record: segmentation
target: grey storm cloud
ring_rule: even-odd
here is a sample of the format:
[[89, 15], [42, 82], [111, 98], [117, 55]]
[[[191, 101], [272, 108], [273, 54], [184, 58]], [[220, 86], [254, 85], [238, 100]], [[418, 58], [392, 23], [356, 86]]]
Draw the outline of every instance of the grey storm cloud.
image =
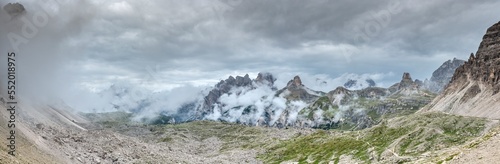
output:
[[[90, 85], [110, 82], [117, 79], [141, 82], [154, 76], [156, 81], [147, 85], [170, 85], [174, 87], [185, 84], [200, 85], [210, 85], [230, 75], [256, 74], [261, 71], [267, 71], [279, 74], [327, 75], [332, 78], [338, 77], [346, 73], [388, 75], [379, 79], [388, 84], [398, 81], [402, 72], [410, 72], [414, 78], [422, 79], [427, 77], [443, 62], [454, 57], [465, 59], [471, 52], [475, 52], [483, 34], [487, 27], [500, 20], [500, 2], [492, 0], [467, 1], [463, 0], [423, 1], [384, 0], [379, 1], [319, 0], [304, 1], [296, 0], [278, 0], [274, 1], [254, 0], [163, 1], [159, 0], [147, 1], [96, 1], [79, 1], [62, 3], [52, 9], [56, 16], [51, 18], [48, 26], [41, 28], [41, 34], [24, 46], [24, 49], [39, 49], [39, 45], [57, 44], [60, 48], [47, 51], [36, 51], [59, 54], [65, 58], [59, 69], [66, 70], [62, 76]], [[21, 4], [25, 5], [28, 15], [39, 10], [40, 2], [25, 0]], [[67, 22], [72, 28], [61, 28], [61, 22]], [[76, 7], [77, 2], [85, 2], [85, 7]], [[0, 31], [4, 35], [8, 31]], [[278, 79], [285, 81], [290, 79]]]

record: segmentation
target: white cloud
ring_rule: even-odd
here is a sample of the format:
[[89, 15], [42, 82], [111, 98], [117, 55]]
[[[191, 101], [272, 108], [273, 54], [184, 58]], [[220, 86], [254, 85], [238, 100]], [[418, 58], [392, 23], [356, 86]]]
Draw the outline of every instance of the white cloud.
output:
[[111, 3], [108, 7], [109, 10], [116, 13], [121, 14], [128, 14], [132, 12], [133, 12], [133, 8], [129, 3], [125, 1], [120, 1], [122, 2], [117, 2]]

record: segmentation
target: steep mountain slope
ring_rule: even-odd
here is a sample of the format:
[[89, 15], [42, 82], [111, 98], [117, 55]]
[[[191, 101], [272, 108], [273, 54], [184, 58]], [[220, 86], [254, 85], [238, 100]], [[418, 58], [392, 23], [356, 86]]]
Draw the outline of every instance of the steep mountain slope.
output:
[[[85, 119], [77, 114], [75, 114], [68, 109], [63, 109], [65, 105], [53, 106], [42, 105], [35, 107], [22, 102], [21, 102], [16, 105], [15, 123], [16, 145], [16, 156], [13, 157], [2, 152], [7, 150], [4, 144], [0, 145], [1, 154], [0, 163], [71, 163], [72, 159], [68, 158], [61, 151], [53, 151], [56, 146], [54, 146], [54, 141], [46, 135], [41, 135], [41, 133], [52, 133], [45, 131], [49, 128], [57, 129], [63, 131], [87, 131], [82, 125], [88, 123]], [[6, 127], [7, 118], [11, 116], [6, 109], [9, 105], [3, 102], [0, 106], [0, 130], [1, 134], [8, 134], [8, 130], [12, 130]]]
[[[9, 115], [6, 107], [2, 105], [0, 108], [0, 134], [2, 134], [2, 141], [0, 147], [0, 163], [57, 163], [62, 161], [48, 153], [46, 149], [41, 148], [34, 142], [37, 142], [29, 139], [35, 137], [32, 133], [27, 132], [29, 129], [23, 122], [18, 119], [16, 125], [16, 138], [15, 142], [16, 150], [15, 152], [16, 156], [12, 156], [7, 153], [10, 149], [7, 145], [6, 137], [7, 138], [7, 134], [9, 134], [11, 129], [7, 127], [7, 118], [11, 116]], [[31, 134], [33, 136], [27, 136]]]
[[489, 28], [484, 36], [476, 54], [477, 55], [471, 54], [468, 61], [457, 69], [454, 74], [450, 83], [443, 93], [442, 93], [421, 111], [443, 111], [449, 113], [468, 116], [486, 117], [487, 118], [500, 119], [500, 94], [497, 93], [500, 92], [500, 21]]
[[439, 93], [443, 91], [448, 83], [449, 83], [456, 69], [465, 63], [465, 61], [463, 60], [458, 59], [454, 58], [454, 59], [446, 61], [437, 69], [433, 72], [431, 77], [430, 80], [425, 79], [424, 84], [424, 86], [426, 89], [435, 93]]

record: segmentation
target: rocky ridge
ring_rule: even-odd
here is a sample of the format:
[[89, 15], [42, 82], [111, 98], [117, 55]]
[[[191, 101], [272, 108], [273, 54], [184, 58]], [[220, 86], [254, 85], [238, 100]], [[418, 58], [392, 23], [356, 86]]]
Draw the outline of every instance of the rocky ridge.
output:
[[418, 82], [412, 80], [409, 73], [404, 73], [401, 82], [395, 84], [389, 88], [371, 87], [359, 90], [350, 90], [343, 87], [339, 87], [331, 91], [303, 109], [299, 112], [299, 116], [295, 126], [304, 127], [312, 127], [328, 129], [362, 129], [370, 127], [377, 124], [383, 118], [388, 118], [403, 114], [409, 114], [415, 112], [428, 103], [435, 97], [435, 94], [425, 90], [420, 89]]
[[216, 84], [214, 89], [211, 90], [204, 100], [203, 107], [204, 109], [208, 109], [209, 110], [204, 113], [205, 114], [208, 112], [212, 112], [211, 109], [213, 105], [217, 103], [217, 101], [221, 95], [228, 93], [232, 87], [246, 87], [251, 85], [252, 84], [252, 80], [250, 79], [248, 74], [247, 73], [244, 77], [238, 76], [235, 79], [233, 76], [229, 76], [229, 78], [225, 80], [221, 80], [218, 84]]
[[488, 28], [478, 49], [475, 55], [471, 54], [467, 62], [461, 66], [457, 68], [449, 84], [441, 95], [440, 95], [421, 111], [442, 111], [454, 114], [470, 116], [474, 116], [500, 119], [500, 94], [497, 93], [500, 91], [500, 22], [499, 22]]
[[299, 76], [295, 76], [293, 79], [288, 82], [286, 87], [277, 91], [277, 95], [279, 96], [283, 96], [288, 100], [299, 100], [304, 101], [307, 103], [309, 103], [313, 101], [319, 97], [319, 96], [324, 95], [324, 93], [310, 89], [303, 85], [301, 80]]
[[[196, 109], [206, 112], [200, 118], [228, 122], [233, 122], [250, 125], [278, 127], [301, 127], [349, 129], [362, 129], [370, 127], [378, 123], [380, 119], [404, 113], [406, 114], [414, 112], [429, 102], [435, 95], [421, 88], [421, 83], [417, 80], [413, 81], [409, 73], [404, 73], [401, 81], [388, 88], [370, 87], [359, 90], [350, 90], [343, 87], [339, 87], [327, 93], [312, 90], [304, 85], [300, 77], [296, 76], [288, 82], [284, 88], [276, 90], [273, 84], [274, 79], [271, 74], [261, 73], [256, 79], [252, 80], [247, 76], [240, 78], [231, 77], [218, 83], [214, 88], [204, 99], [204, 104]], [[261, 85], [263, 80], [266, 85]], [[251, 94], [253, 98], [247, 97]], [[252, 102], [248, 102], [250, 98]]]
[[427, 78], [424, 82], [424, 86], [426, 89], [435, 93], [439, 93], [443, 91], [446, 86], [450, 81], [456, 69], [465, 63], [465, 61], [463, 60], [458, 59], [454, 58], [454, 59], [446, 61], [437, 69], [433, 72], [431, 77], [429, 81]]

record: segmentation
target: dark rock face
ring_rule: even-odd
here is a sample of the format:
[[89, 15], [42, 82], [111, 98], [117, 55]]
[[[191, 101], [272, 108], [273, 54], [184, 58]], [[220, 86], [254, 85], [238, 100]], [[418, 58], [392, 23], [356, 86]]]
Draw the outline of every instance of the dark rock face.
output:
[[408, 93], [413, 92], [418, 92], [422, 83], [420, 80], [417, 80], [413, 81], [411, 77], [410, 73], [404, 72], [402, 78], [402, 80], [398, 83], [395, 84], [388, 88], [390, 92], [395, 93], [393, 92], [400, 91], [404, 91]]
[[269, 86], [273, 86], [275, 81], [277, 80], [272, 74], [268, 73], [259, 73], [256, 79], [255, 80], [256, 83], [265, 84]]
[[290, 80], [287, 84], [287, 87], [290, 88], [295, 88], [302, 87], [303, 85], [299, 76], [295, 76], [294, 79]]
[[465, 63], [465, 61], [463, 60], [458, 59], [454, 58], [453, 60], [449, 60], [443, 63], [439, 68], [434, 71], [430, 80], [425, 82], [425, 89], [435, 93], [441, 93], [444, 88], [450, 81], [456, 69]]
[[411, 77], [410, 73], [405, 72], [402, 77], [402, 79], [400, 83], [399, 84], [398, 89], [408, 88], [409, 87], [413, 85], [414, 83]]
[[247, 73], [244, 77], [238, 76], [235, 79], [233, 76], [229, 76], [227, 80], [222, 80], [217, 84], [216, 85], [214, 89], [210, 91], [208, 95], [204, 98], [204, 100], [202, 108], [204, 109], [200, 117], [201, 117], [206, 114], [213, 112], [213, 105], [217, 104], [219, 99], [221, 95], [228, 93], [233, 87], [242, 87], [246, 86], [250, 87], [252, 84], [252, 80], [250, 79], [248, 74]]
[[455, 72], [449, 85], [457, 85], [463, 83], [468, 79], [481, 83], [485, 84], [491, 87], [494, 93], [497, 94], [500, 90], [500, 22], [499, 22], [488, 28], [486, 33], [483, 37], [483, 39], [475, 55], [471, 54], [468, 61], [463, 65], [458, 68]]
[[376, 85], [375, 81], [371, 79], [367, 79], [366, 82], [369, 84], [368, 87], [372, 87], [376, 86]]
[[239, 86], [243, 86], [250, 85], [252, 81], [249, 77], [249, 76], [247, 73], [244, 77], [238, 76], [236, 78], [236, 84], [234, 85]]
[[428, 105], [422, 109], [423, 112], [428, 111], [440, 111], [458, 115], [466, 116], [481, 117], [493, 119], [500, 119], [500, 104], [498, 100], [500, 99], [500, 75], [500, 21], [488, 28], [478, 49], [475, 55], [471, 54], [467, 62], [461, 66], [457, 68], [450, 82], [442, 93]]
[[208, 114], [213, 113], [214, 105], [219, 105], [219, 99], [222, 95], [227, 94], [231, 91], [232, 88], [238, 87], [242, 87], [255, 88], [253, 84], [254, 82], [257, 84], [263, 84], [272, 87], [276, 80], [271, 73], [259, 73], [255, 80], [250, 79], [249, 75], [247, 74], [243, 77], [237, 75], [235, 79], [233, 76], [229, 76], [227, 80], [222, 80], [217, 84], [215, 86], [204, 98], [203, 104], [197, 109], [202, 112], [196, 116], [196, 119], [201, 119]]

